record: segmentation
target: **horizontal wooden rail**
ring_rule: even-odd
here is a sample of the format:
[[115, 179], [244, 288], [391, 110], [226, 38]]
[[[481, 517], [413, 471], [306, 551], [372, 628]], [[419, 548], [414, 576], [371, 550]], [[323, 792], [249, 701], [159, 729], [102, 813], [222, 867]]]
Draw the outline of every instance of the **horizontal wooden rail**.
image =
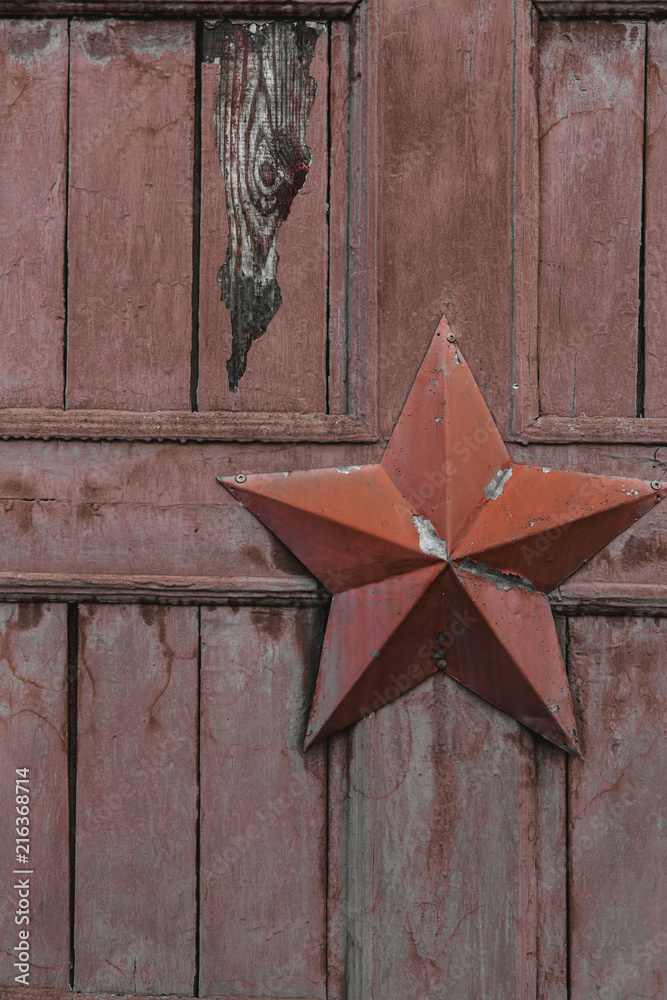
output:
[[114, 603], [199, 604], [267, 606], [298, 606], [325, 603], [329, 600], [328, 592], [323, 590], [312, 577], [263, 578], [259, 577], [220, 578], [196, 577], [158, 577], [95, 575], [84, 578], [73, 575], [25, 574], [0, 574], [0, 601], [68, 601]]
[[565, 444], [569, 443], [650, 444], [663, 445], [667, 444], [667, 418], [607, 417], [581, 417], [543, 416], [510, 435], [509, 441], [523, 444], [540, 443]]
[[534, 0], [534, 5], [541, 17], [548, 20], [577, 19], [617, 19], [621, 18], [642, 19], [667, 16], [667, 0]]
[[[16, 988], [0, 987], [0, 1000], [75, 1000], [79, 998], [83, 1000], [136, 1000], [136, 994], [130, 994], [124, 995], [100, 992], [90, 993], [73, 992], [68, 990], [27, 988], [23, 987]], [[236, 995], [232, 996], [217, 995], [206, 1000], [261, 1000], [261, 998], [247, 996], [241, 997]], [[162, 995], [151, 997], [151, 1000], [192, 1000], [192, 997], [186, 996]], [[302, 998], [282, 997], [274, 1000], [302, 1000]], [[315, 1000], [315, 998], [303, 998], [303, 1000]]]
[[377, 440], [377, 435], [367, 430], [347, 415], [298, 413], [157, 411], [150, 412], [91, 410], [0, 409], [0, 439], [26, 439], [182, 441], [230, 441], [245, 442], [256, 441], [365, 442]]
[[[329, 603], [329, 593], [311, 577], [205, 577], [92, 575], [87, 577], [64, 574], [20, 574], [2, 573], [0, 577], [0, 601], [68, 601], [114, 603], [143, 603], [191, 605], [298, 606]], [[589, 615], [649, 617], [667, 615], [667, 585], [624, 583], [573, 583], [562, 586], [548, 596], [555, 613], [578, 616]]]
[[0, 0], [0, 15], [5, 16], [34, 16], [53, 17], [76, 16], [98, 17], [127, 16], [136, 18], [179, 17], [203, 16], [210, 20], [233, 17], [250, 18], [255, 17], [289, 19], [297, 18], [330, 19], [347, 17], [355, 8], [357, 4], [351, 0], [269, 0], [108, 0], [14, 0]]

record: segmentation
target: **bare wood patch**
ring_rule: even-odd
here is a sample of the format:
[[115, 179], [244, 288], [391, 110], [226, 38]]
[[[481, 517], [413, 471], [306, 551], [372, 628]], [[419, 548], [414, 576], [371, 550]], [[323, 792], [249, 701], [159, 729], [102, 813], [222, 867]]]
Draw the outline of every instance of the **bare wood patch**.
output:
[[225, 183], [229, 233], [226, 258], [218, 274], [221, 297], [230, 312], [232, 329], [232, 354], [226, 365], [230, 391], [235, 391], [246, 368], [248, 352], [252, 342], [264, 334], [282, 302], [276, 275], [279, 258], [276, 247], [278, 229], [288, 215], [294, 198], [305, 182], [312, 158], [312, 150], [306, 143], [309, 115], [318, 88], [309, 71], [321, 25], [303, 22], [270, 22], [260, 26], [222, 22], [205, 32], [204, 61], [220, 62], [220, 77], [215, 118], [217, 147]]

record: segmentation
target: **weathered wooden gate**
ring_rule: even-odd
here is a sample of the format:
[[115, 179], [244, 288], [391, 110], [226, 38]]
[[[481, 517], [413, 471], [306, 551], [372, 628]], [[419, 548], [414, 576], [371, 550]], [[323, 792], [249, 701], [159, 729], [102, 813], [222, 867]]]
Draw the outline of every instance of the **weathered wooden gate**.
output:
[[328, 597], [296, 560], [219, 486], [216, 476], [371, 462], [379, 459], [442, 312], [446, 314], [514, 457], [527, 464], [654, 479], [667, 478], [667, 27], [664, 0], [360, 0], [99, 0], [0, 0], [0, 721], [1, 995], [22, 998], [83, 993], [370, 1000], [616, 1000], [667, 996], [666, 765], [667, 513], [660, 507], [595, 557], [554, 595], [585, 758], [572, 760], [440, 673], [343, 733], [302, 752]]

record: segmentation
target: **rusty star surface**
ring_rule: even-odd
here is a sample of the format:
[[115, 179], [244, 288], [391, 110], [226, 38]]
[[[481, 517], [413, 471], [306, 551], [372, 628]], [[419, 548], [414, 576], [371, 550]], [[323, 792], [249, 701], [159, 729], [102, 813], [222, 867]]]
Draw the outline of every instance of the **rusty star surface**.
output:
[[581, 756], [569, 686], [547, 593], [667, 495], [667, 486], [631, 479], [582, 474], [513, 464], [491, 415], [444, 319], [438, 328], [379, 465], [221, 478], [228, 491], [280, 538], [333, 595], [305, 746], [343, 729], [441, 670], [562, 749]]

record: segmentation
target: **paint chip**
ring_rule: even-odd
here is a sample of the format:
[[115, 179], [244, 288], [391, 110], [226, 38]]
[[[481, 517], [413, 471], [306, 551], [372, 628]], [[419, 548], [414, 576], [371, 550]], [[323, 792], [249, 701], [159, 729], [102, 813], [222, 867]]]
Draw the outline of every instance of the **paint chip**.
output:
[[484, 489], [484, 495], [487, 500], [495, 500], [499, 498], [502, 493], [507, 482], [513, 473], [512, 467], [504, 469], [500, 469], [492, 478]]
[[435, 528], [429, 520], [420, 515], [413, 515], [413, 522], [417, 530], [419, 537], [419, 546], [421, 551], [425, 554], [433, 556], [444, 561], [448, 561], [448, 556], [446, 544], [437, 534]]

